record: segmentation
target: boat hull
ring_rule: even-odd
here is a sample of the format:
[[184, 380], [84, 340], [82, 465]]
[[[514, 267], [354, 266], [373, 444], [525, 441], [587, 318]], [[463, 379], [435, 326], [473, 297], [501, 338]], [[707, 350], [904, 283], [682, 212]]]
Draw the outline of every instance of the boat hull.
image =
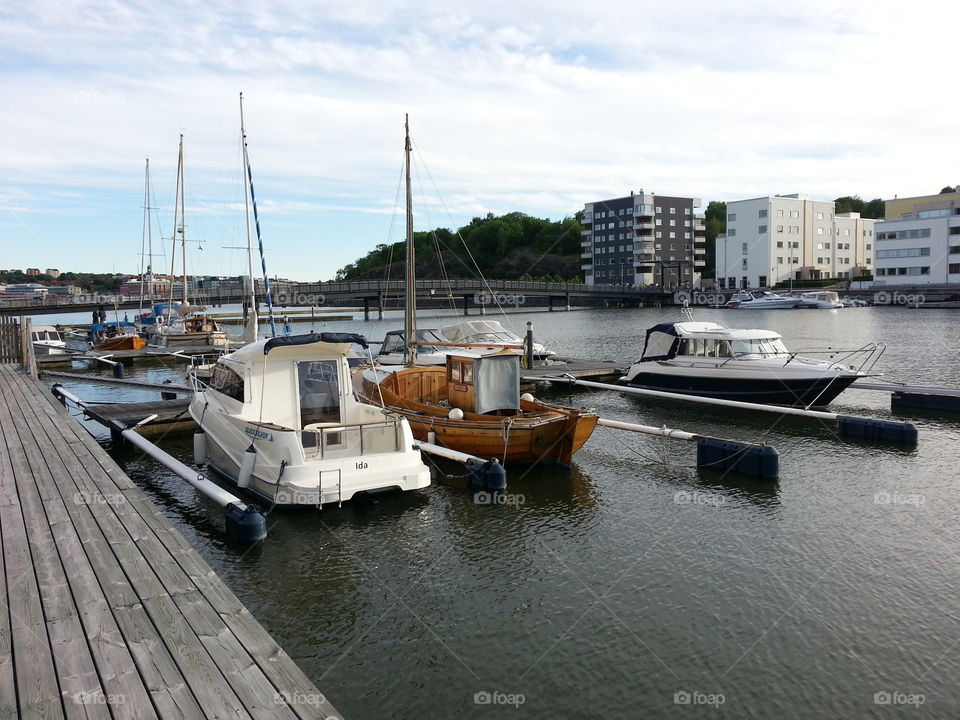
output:
[[627, 381], [627, 385], [639, 388], [743, 402], [792, 406], [827, 405], [854, 382], [858, 376], [853, 374], [845, 375], [835, 373], [818, 377], [798, 378], [781, 378], [759, 377], [750, 378], [702, 377], [680, 374], [653, 373], [641, 371]]
[[123, 336], [119, 337], [109, 338], [100, 341], [95, 344], [94, 349], [105, 351], [134, 350], [141, 350], [146, 347], [147, 342], [144, 338], [137, 336]]
[[[486, 459], [497, 458], [503, 462], [571, 464], [573, 454], [583, 446], [597, 425], [598, 417], [592, 412], [534, 401], [521, 401], [520, 412], [508, 416], [466, 413], [463, 419], [451, 419], [448, 415], [449, 409], [438, 406], [445, 369], [433, 367], [416, 367], [397, 371], [388, 375], [379, 385], [365, 378], [363, 368], [354, 372], [354, 389], [364, 402], [379, 405], [381, 401], [389, 410], [406, 418], [416, 439]], [[432, 388], [430, 402], [398, 394], [394, 389], [399, 384], [407, 387]], [[400, 380], [404, 377], [416, 376], [416, 382], [410, 383]]]

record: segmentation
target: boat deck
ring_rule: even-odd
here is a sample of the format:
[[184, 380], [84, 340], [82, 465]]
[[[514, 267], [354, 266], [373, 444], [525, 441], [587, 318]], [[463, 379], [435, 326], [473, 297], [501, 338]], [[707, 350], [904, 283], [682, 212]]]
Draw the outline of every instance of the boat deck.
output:
[[8, 364], [0, 368], [0, 718], [273, 718], [298, 719], [341, 717], [318, 690], [181, 535], [79, 424], [69, 418], [42, 384]]

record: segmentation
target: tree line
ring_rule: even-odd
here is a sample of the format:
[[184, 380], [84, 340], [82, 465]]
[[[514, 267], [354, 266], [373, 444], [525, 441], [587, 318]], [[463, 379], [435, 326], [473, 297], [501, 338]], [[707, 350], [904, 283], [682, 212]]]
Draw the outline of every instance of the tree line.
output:
[[[489, 213], [484, 218], [474, 217], [469, 224], [454, 231], [443, 228], [415, 233], [416, 275], [422, 278], [473, 278], [480, 274], [491, 279], [530, 279], [582, 282], [580, 264], [583, 210], [559, 221], [535, 218], [520, 212], [513, 212], [499, 216]], [[403, 279], [405, 268], [405, 240], [388, 245], [381, 244], [365, 256], [339, 270], [337, 280], [372, 279]], [[717, 236], [726, 233], [727, 203], [722, 201], [710, 201], [705, 212], [706, 244], [706, 265], [702, 270], [704, 278], [714, 275], [714, 250]], [[884, 219], [885, 202], [878, 198], [866, 201], [855, 194], [834, 199], [835, 213], [858, 212], [863, 218]], [[940, 189], [940, 194], [958, 192], [952, 185]]]

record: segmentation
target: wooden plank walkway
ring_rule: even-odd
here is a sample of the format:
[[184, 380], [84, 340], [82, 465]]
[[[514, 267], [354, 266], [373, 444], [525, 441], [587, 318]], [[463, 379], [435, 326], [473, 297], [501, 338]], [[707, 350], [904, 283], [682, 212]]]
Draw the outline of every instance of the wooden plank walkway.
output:
[[147, 718], [279, 718], [289, 720], [341, 717], [182, 536], [77, 422], [68, 416], [43, 385], [10, 365], [0, 365], [0, 719]]

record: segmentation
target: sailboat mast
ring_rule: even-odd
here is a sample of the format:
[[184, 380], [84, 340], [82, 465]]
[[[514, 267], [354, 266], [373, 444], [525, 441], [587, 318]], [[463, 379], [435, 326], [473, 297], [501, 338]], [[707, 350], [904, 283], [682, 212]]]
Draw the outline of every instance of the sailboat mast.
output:
[[411, 163], [411, 153], [412, 147], [409, 130], [409, 114], [405, 118], [405, 171], [406, 193], [406, 265], [405, 326], [404, 330], [406, 343], [405, 364], [409, 366], [415, 365], [417, 356], [416, 341], [416, 319], [415, 253], [414, 242], [412, 204]]
[[[153, 294], [155, 287], [153, 267], [152, 238], [152, 227], [150, 221], [150, 211], [153, 209], [150, 203], [152, 194], [151, 190], [149, 168], [149, 157], [146, 161], [145, 197], [146, 195], [145, 210], [145, 220], [147, 235], [147, 271], [149, 279], [148, 294], [148, 301], [152, 307], [154, 300]], [[142, 289], [142, 276], [141, 278], [141, 291]]]
[[[247, 236], [248, 276], [251, 284], [250, 291], [250, 312], [256, 315], [258, 310], [257, 305], [254, 274], [253, 269], [253, 259], [252, 236], [250, 221], [250, 186], [245, 177], [244, 188], [246, 234]], [[243, 110], [243, 96], [242, 91], [239, 95], [240, 106], [241, 138], [244, 172], [245, 176], [249, 167], [249, 161]]]
[[[268, 311], [272, 337], [276, 337], [276, 331], [272, 300], [272, 295], [269, 276], [267, 270], [262, 237], [252, 177], [252, 170], [249, 160], [244, 132], [243, 151], [250, 199], [253, 210], [254, 223], [256, 231], [264, 283], [264, 293]], [[242, 92], [241, 95], [241, 125], [243, 125], [242, 110]]]
[[178, 159], [178, 166], [176, 180], [175, 193], [173, 230], [171, 260], [169, 300], [169, 304], [166, 313], [168, 320], [171, 316], [174, 298], [174, 280], [176, 273], [176, 259], [177, 233], [180, 228], [179, 220], [180, 202], [182, 187], [183, 143], [183, 136], [181, 133], [180, 137]]
[[183, 303], [185, 308], [189, 305], [188, 292], [187, 259], [185, 209], [185, 184], [183, 154], [183, 136], [182, 133], [180, 137], [179, 160], [178, 164], [179, 170], [180, 200], [180, 216], [181, 224], [179, 229], [181, 240], [182, 263], [183, 285]]
[[140, 295], [138, 309], [138, 317], [143, 311], [143, 306], [145, 297], [144, 290], [144, 262], [148, 263], [147, 267], [149, 268], [149, 255], [145, 262], [146, 242], [146, 238], [149, 231], [149, 159], [146, 159], [144, 202], [144, 214], [141, 244], [140, 273]]

